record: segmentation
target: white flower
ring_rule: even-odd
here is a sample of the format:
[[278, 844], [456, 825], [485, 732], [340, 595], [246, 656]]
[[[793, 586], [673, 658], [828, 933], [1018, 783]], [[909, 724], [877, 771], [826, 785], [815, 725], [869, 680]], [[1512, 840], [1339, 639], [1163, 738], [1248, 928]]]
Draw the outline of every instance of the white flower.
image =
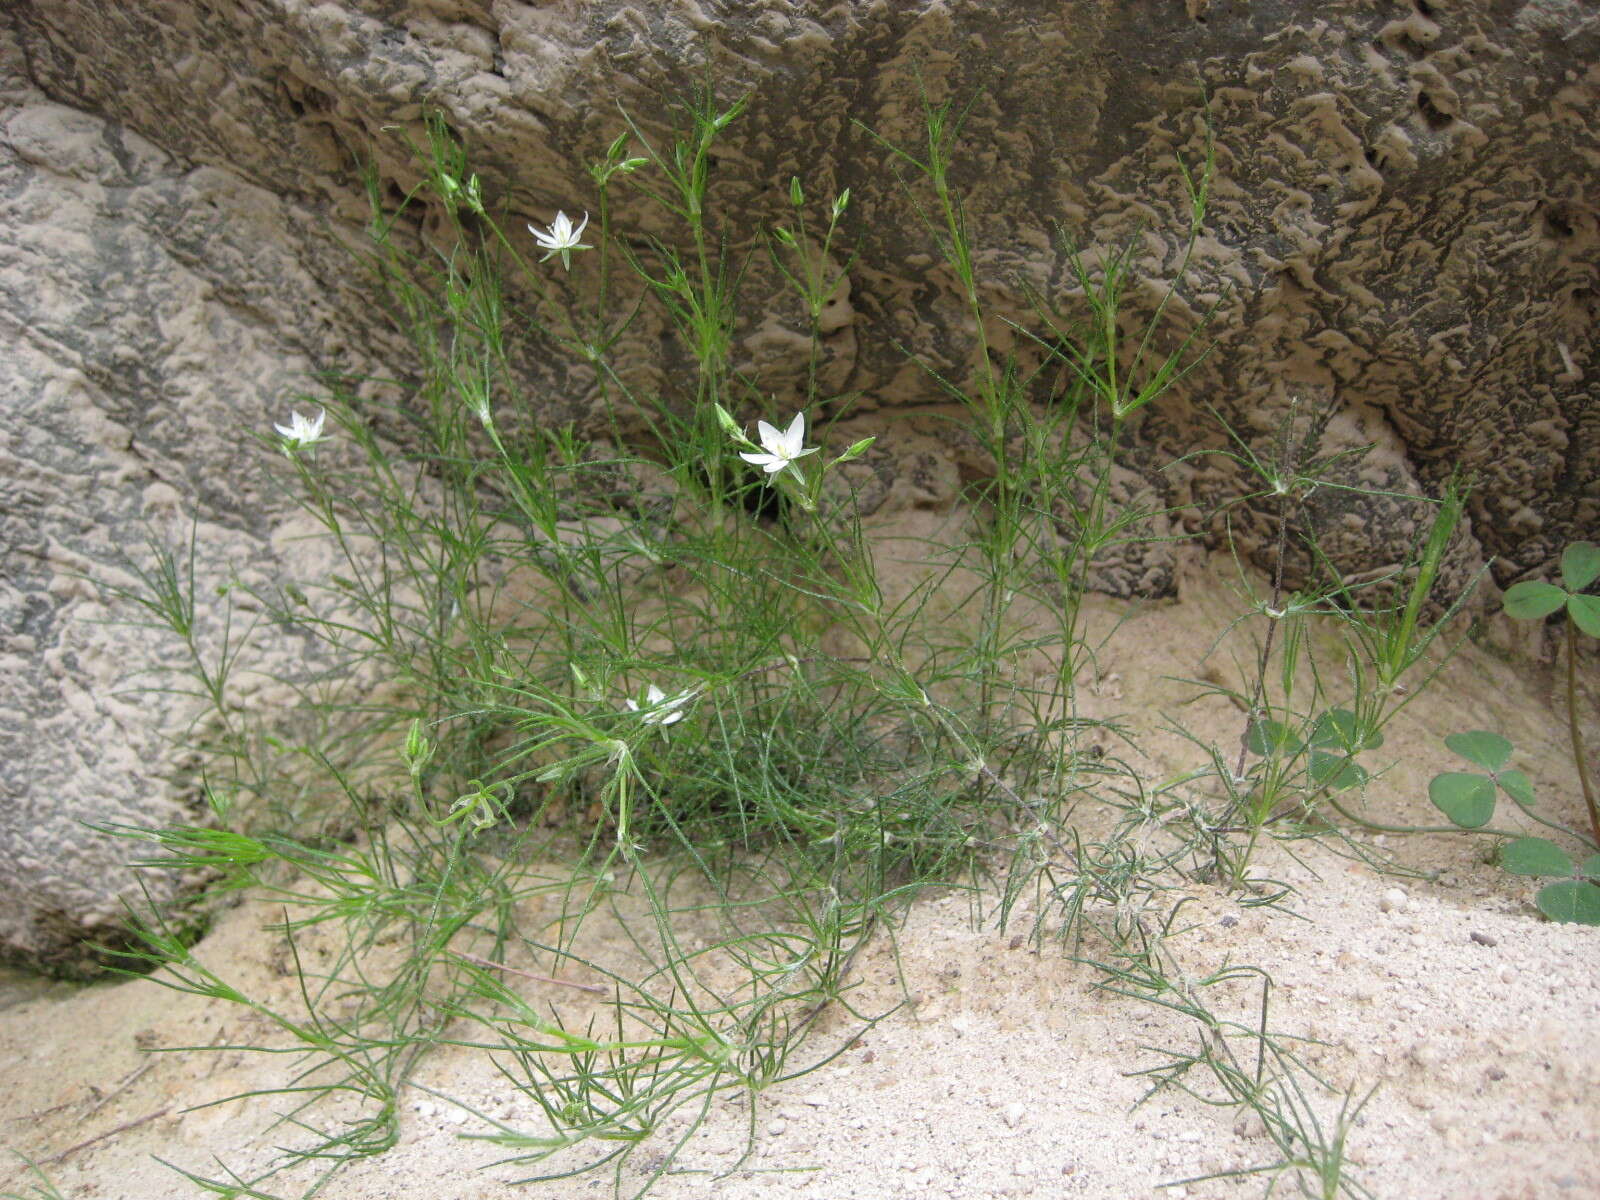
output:
[[546, 231], [541, 231], [530, 223], [527, 227], [540, 247], [548, 251], [540, 261], [546, 261], [554, 255], [560, 255], [564, 269], [570, 269], [570, 254], [572, 250], [592, 248], [579, 240], [589, 218], [587, 212], [575, 229], [570, 219], [563, 211], [559, 211]]
[[643, 712], [643, 724], [669, 726], [685, 717], [680, 707], [693, 698], [693, 691], [686, 691], [670, 699], [655, 685], [651, 683], [646, 690], [644, 709], [631, 698], [625, 700], [627, 708], [634, 712]]
[[796, 415], [787, 430], [781, 432], [764, 421], [757, 422], [761, 444], [766, 453], [741, 452], [740, 457], [751, 464], [760, 466], [770, 475], [774, 475], [793, 464], [796, 459], [815, 452], [817, 448], [802, 448], [805, 430], [804, 413]]
[[325, 410], [319, 410], [314, 418], [304, 416], [297, 411], [292, 411], [289, 425], [275, 424], [274, 428], [285, 440], [291, 448], [305, 448], [325, 439], [322, 431], [325, 418]]

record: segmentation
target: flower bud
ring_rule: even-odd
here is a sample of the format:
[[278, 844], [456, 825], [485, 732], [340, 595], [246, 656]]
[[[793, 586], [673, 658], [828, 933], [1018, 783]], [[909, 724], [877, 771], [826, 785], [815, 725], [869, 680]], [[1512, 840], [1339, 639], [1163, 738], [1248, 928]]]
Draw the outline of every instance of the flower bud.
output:
[[872, 446], [876, 439], [875, 437], [868, 437], [858, 441], [852, 445], [844, 452], [832, 461], [831, 466], [851, 461], [861, 456]]
[[402, 755], [413, 778], [418, 777], [430, 762], [435, 752], [434, 743], [423, 733], [421, 721], [417, 718], [412, 720]]
[[715, 410], [718, 421], [723, 430], [736, 440], [745, 441], [745, 436], [737, 423], [727, 411], [719, 403], [714, 405]]

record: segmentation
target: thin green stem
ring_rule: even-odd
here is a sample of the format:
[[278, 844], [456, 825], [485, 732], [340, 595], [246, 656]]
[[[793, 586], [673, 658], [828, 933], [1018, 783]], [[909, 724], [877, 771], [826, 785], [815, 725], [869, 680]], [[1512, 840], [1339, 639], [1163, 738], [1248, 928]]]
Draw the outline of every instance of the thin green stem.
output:
[[1569, 616], [1566, 622], [1567, 676], [1567, 701], [1570, 736], [1581, 789], [1590, 821], [1590, 828], [1596, 848], [1600, 848], [1600, 814], [1589, 775], [1587, 758], [1577, 714], [1577, 697], [1576, 664], [1578, 656], [1574, 623]]

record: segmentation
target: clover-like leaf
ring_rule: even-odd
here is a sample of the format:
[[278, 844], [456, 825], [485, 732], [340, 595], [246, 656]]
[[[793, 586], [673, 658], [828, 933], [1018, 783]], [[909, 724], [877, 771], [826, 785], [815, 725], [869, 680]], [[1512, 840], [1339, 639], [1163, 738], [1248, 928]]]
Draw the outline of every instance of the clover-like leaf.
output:
[[1509, 761], [1513, 748], [1512, 743], [1501, 735], [1488, 731], [1472, 731], [1448, 735], [1445, 739], [1446, 746], [1457, 754], [1473, 763], [1490, 771], [1498, 771]]
[[1600, 596], [1586, 595], [1570, 595], [1567, 601], [1567, 615], [1581, 631], [1593, 637], [1600, 638]]
[[1513, 769], [1499, 772], [1497, 776], [1500, 787], [1517, 802], [1525, 807], [1532, 807], [1535, 802], [1531, 781], [1523, 771]]
[[1600, 546], [1587, 542], [1577, 542], [1568, 546], [1562, 555], [1561, 564], [1562, 579], [1569, 592], [1579, 592], [1600, 576]]
[[1600, 853], [1589, 857], [1577, 866], [1577, 873], [1590, 879], [1600, 881]]
[[1500, 850], [1500, 864], [1504, 870], [1514, 874], [1534, 876], [1566, 876], [1572, 873], [1572, 863], [1567, 854], [1553, 842], [1547, 839], [1535, 837], [1523, 837], [1507, 844]]
[[1250, 724], [1246, 740], [1247, 748], [1253, 753], [1264, 756], [1280, 752], [1298, 753], [1305, 744], [1293, 730], [1283, 723], [1272, 719], [1263, 719]]
[[1507, 590], [1503, 598], [1503, 608], [1506, 613], [1516, 619], [1541, 619], [1558, 610], [1567, 601], [1567, 592], [1558, 586], [1542, 581], [1526, 581], [1515, 584]]
[[1453, 823], [1464, 828], [1478, 828], [1486, 824], [1493, 815], [1496, 794], [1494, 782], [1485, 776], [1469, 773], [1452, 772], [1436, 775], [1429, 785], [1429, 798]]
[[1536, 896], [1536, 904], [1547, 917], [1558, 922], [1600, 926], [1600, 886], [1584, 880], [1563, 880], [1544, 886]]
[[1335, 708], [1321, 714], [1316, 721], [1310, 740], [1312, 745], [1326, 747], [1336, 746], [1350, 753], [1379, 748], [1383, 743], [1383, 735], [1377, 731], [1368, 732], [1363, 739], [1359, 720], [1355, 713], [1343, 708]]
[[1363, 785], [1369, 777], [1367, 772], [1359, 765], [1346, 756], [1314, 751], [1311, 757], [1309, 772], [1315, 783], [1338, 792]]

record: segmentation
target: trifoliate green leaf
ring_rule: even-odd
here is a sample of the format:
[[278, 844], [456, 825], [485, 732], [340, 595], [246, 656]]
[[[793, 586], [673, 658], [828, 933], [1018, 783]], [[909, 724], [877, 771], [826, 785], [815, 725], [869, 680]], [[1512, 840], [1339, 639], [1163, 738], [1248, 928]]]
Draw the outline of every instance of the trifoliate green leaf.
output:
[[1501, 788], [1516, 801], [1525, 806], [1532, 807], [1535, 802], [1532, 785], [1527, 775], [1519, 770], [1509, 770], [1498, 773], [1498, 781]]
[[1541, 889], [1536, 898], [1537, 907], [1550, 919], [1558, 922], [1600, 926], [1600, 886], [1587, 881], [1563, 880], [1548, 885]]
[[1534, 837], [1525, 837], [1506, 844], [1500, 850], [1500, 863], [1503, 869], [1514, 874], [1534, 876], [1564, 876], [1571, 874], [1572, 866], [1570, 858], [1560, 847], [1547, 839]]
[[1497, 771], [1509, 761], [1513, 748], [1512, 743], [1501, 735], [1490, 731], [1470, 731], [1448, 735], [1445, 739], [1446, 746], [1457, 754], [1490, 771]]
[[1252, 723], [1247, 733], [1246, 744], [1251, 753], [1264, 756], [1281, 752], [1293, 754], [1304, 748], [1304, 742], [1286, 725], [1275, 720], [1263, 719]]
[[1316, 751], [1311, 756], [1309, 771], [1314, 783], [1337, 792], [1360, 786], [1369, 778], [1368, 773], [1359, 765], [1345, 756]]
[[1563, 581], [1570, 592], [1579, 592], [1600, 576], [1600, 546], [1587, 542], [1578, 542], [1568, 546], [1562, 555], [1561, 570]]
[[1517, 619], [1541, 619], [1558, 610], [1567, 599], [1567, 591], [1552, 584], [1540, 581], [1524, 581], [1509, 588], [1502, 599], [1505, 613]]
[[1464, 828], [1478, 828], [1486, 824], [1492, 817], [1495, 805], [1495, 788], [1492, 780], [1484, 776], [1468, 773], [1444, 773], [1434, 777], [1429, 786], [1430, 800], [1454, 823]]
[[1567, 603], [1568, 616], [1581, 631], [1590, 636], [1600, 638], [1600, 596], [1586, 595], [1573, 595], [1568, 598]]
[[1340, 707], [1329, 710], [1318, 717], [1311, 738], [1311, 745], [1327, 747], [1337, 747], [1351, 753], [1380, 747], [1383, 743], [1382, 732], [1363, 730], [1359, 719], [1354, 712]]

